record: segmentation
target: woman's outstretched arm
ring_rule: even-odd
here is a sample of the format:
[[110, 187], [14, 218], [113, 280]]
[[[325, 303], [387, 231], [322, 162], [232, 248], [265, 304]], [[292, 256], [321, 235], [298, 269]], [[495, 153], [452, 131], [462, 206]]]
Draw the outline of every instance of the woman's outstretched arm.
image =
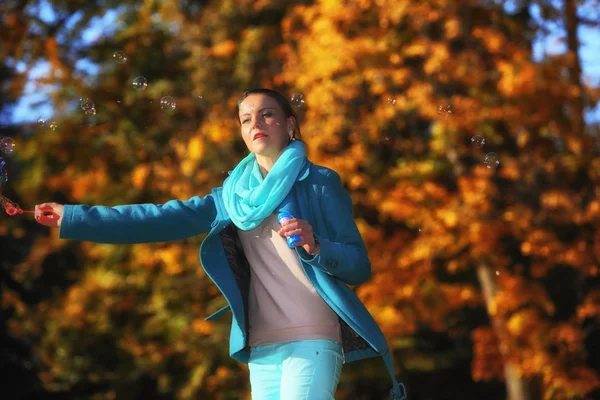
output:
[[[162, 204], [143, 204], [125, 205], [112, 207], [79, 205], [62, 205], [54, 203], [42, 203], [36, 207], [36, 220], [43, 225], [60, 228], [59, 237], [65, 239], [90, 241], [99, 243], [126, 244], [159, 242], [177, 240], [208, 232], [213, 222], [216, 218], [217, 212], [213, 194], [202, 197], [196, 196], [184, 201], [180, 200], [172, 200]], [[52, 207], [52, 213], [43, 214]]]

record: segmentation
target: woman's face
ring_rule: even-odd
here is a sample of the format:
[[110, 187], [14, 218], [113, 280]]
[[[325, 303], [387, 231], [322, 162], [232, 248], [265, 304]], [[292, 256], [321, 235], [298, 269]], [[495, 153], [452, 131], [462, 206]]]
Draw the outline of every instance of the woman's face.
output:
[[288, 128], [293, 128], [293, 117], [286, 118], [282, 110], [277, 101], [264, 94], [251, 94], [242, 101], [239, 106], [239, 115], [241, 126], [241, 131], [243, 139], [249, 150], [257, 155], [274, 158], [278, 156], [289, 141], [290, 137]]

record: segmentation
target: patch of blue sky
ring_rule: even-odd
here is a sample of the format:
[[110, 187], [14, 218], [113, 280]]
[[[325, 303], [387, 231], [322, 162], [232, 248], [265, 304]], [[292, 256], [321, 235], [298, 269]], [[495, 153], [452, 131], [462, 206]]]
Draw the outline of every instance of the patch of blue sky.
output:
[[[600, 85], [600, 26], [591, 27], [581, 24], [578, 29], [578, 37], [580, 41], [580, 48], [579, 55], [583, 74], [582, 78], [584, 82], [596, 87]], [[540, 24], [546, 27], [548, 31], [548, 35], [539, 35], [533, 43], [533, 56], [535, 61], [541, 61], [547, 56], [562, 54], [567, 51], [566, 40], [566, 33], [563, 24], [545, 21], [542, 18], [539, 6], [534, 4], [530, 6], [531, 16]], [[591, 0], [581, 5], [578, 9], [578, 15], [592, 21], [600, 21], [600, 12], [594, 6], [595, 1]], [[600, 124], [600, 104], [598, 104], [592, 109], [586, 110], [585, 119], [587, 124]], [[553, 5], [558, 9], [562, 9], [562, 0], [554, 0]]]
[[[29, 84], [12, 113], [11, 123], [16, 124], [31, 122], [37, 120], [37, 114], [51, 114], [51, 107], [48, 95], [48, 89], [38, 87], [34, 77], [42, 75], [48, 72], [48, 63], [38, 63], [30, 70], [28, 79], [35, 86], [34, 90]], [[600, 85], [600, 29], [596, 27], [581, 26], [578, 32], [581, 43], [580, 55], [584, 80], [595, 86]], [[565, 53], [566, 49], [564, 41], [565, 32], [560, 23], [544, 21], [541, 16], [539, 7], [533, 3], [530, 7], [530, 13], [535, 20], [550, 32], [546, 35], [538, 35], [533, 42], [533, 55], [535, 60], [540, 61], [548, 55]], [[118, 19], [125, 6], [114, 10], [109, 10], [101, 16], [94, 17], [90, 20], [89, 25], [82, 33], [81, 42], [87, 45], [96, 42], [103, 37], [108, 37], [123, 26]], [[88, 59], [83, 58], [76, 63], [75, 67], [78, 72], [93, 77], [99, 72], [100, 66]], [[600, 12], [594, 6], [595, 0], [590, 0], [578, 7], [578, 14], [592, 20], [600, 20]], [[51, 6], [45, 0], [41, 0], [39, 9], [31, 12], [37, 12], [40, 19], [51, 24], [57, 17]], [[588, 124], [600, 123], [600, 104], [593, 109], [587, 111], [585, 117]], [[519, 10], [519, 0], [503, 1], [506, 11], [511, 13]], [[67, 29], [72, 29], [82, 16], [81, 12], [77, 12], [66, 23]], [[18, 71], [23, 72], [27, 69], [25, 63], [17, 61], [15, 64]], [[554, 5], [559, 9], [562, 7], [561, 0], [553, 0]]]
[[[28, 72], [27, 83], [24, 88], [23, 95], [19, 97], [17, 104], [12, 109], [11, 114], [8, 118], [11, 124], [23, 124], [35, 122], [40, 118], [52, 118], [54, 112], [50, 97], [51, 93], [57, 89], [55, 85], [42, 84], [38, 81], [47, 76], [50, 70], [50, 65], [46, 60], [37, 62]], [[105, 35], [112, 35], [118, 26], [117, 21], [121, 9], [107, 11], [102, 15], [91, 19], [88, 26], [81, 34], [82, 43], [90, 44], [96, 42]], [[87, 58], [81, 58], [75, 64], [76, 75], [96, 77], [101, 67]], [[57, 17], [52, 8], [46, 1], [40, 1], [40, 10], [36, 10], [40, 19], [46, 23], [52, 24]], [[72, 29], [81, 17], [81, 13], [77, 12], [65, 24], [66, 29]], [[27, 70], [27, 63], [16, 61], [15, 68], [22, 73]]]

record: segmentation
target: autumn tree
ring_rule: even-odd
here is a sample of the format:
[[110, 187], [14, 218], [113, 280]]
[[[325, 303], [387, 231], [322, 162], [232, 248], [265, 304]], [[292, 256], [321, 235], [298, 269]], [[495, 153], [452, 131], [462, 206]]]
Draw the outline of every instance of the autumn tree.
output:
[[[530, 21], [525, 11], [509, 15], [499, 6], [482, 2], [416, 2], [372, 1], [350, 2], [345, 8], [324, 0], [315, 5], [299, 6], [284, 23], [287, 42], [283, 48], [287, 64], [281, 79], [297, 86], [308, 97], [307, 130], [316, 133], [311, 139], [314, 159], [341, 172], [352, 192], [377, 272], [359, 291], [391, 338], [397, 338], [399, 361], [406, 369], [411, 361], [401, 349], [405, 337], [420, 337], [430, 329], [458, 339], [466, 332], [472, 333], [474, 380], [506, 379], [508, 396], [525, 399], [537, 391], [547, 398], [583, 398], [599, 386], [598, 372], [586, 363], [584, 320], [597, 320], [597, 292], [584, 289], [597, 279], [597, 173], [598, 153], [592, 128], [583, 128], [580, 97], [585, 93], [592, 105], [598, 103], [597, 90], [583, 85], [571, 46], [569, 53], [538, 64], [532, 59]], [[483, 165], [488, 151], [498, 154], [500, 167]], [[473, 318], [484, 305], [487, 318]]]
[[[589, 340], [597, 329], [600, 294], [595, 288], [600, 254], [599, 213], [597, 127], [586, 126], [581, 113], [598, 102], [598, 89], [583, 82], [575, 54], [579, 44], [571, 39], [569, 53], [534, 62], [530, 45], [537, 30], [525, 7], [508, 14], [499, 2], [361, 0], [298, 2], [228, 0], [223, 2], [107, 1], [17, 1], [3, 10], [7, 34], [2, 37], [4, 64], [16, 73], [7, 86], [14, 99], [22, 94], [27, 83], [48, 91], [55, 131], [35, 123], [12, 128], [19, 148], [10, 163], [20, 166], [10, 178], [11, 192], [23, 206], [46, 201], [109, 205], [185, 199], [217, 187], [246, 152], [235, 117], [237, 100], [245, 88], [264, 86], [304, 95], [307, 103], [298, 110], [311, 161], [338, 170], [354, 200], [355, 214], [373, 263], [373, 278], [356, 290], [382, 326], [395, 353], [399, 376], [407, 384], [410, 398], [499, 398], [522, 396], [561, 399], [582, 399], [598, 387], [598, 363], [589, 358]], [[16, 284], [2, 287], [3, 308], [12, 312], [8, 325], [11, 337], [31, 339], [43, 388], [69, 398], [248, 399], [247, 369], [228, 358], [229, 321], [206, 323], [203, 318], [226, 303], [197, 262], [201, 237], [170, 243], [122, 246], [62, 241], [23, 219], [2, 217], [2, 246], [27, 245], [11, 259], [8, 277]], [[337, 395], [340, 399], [381, 398], [389, 389], [385, 369], [376, 359], [345, 366]], [[574, 3], [564, 2], [564, 15], [571, 30]], [[135, 90], [132, 81], [143, 76], [148, 84], [146, 90]], [[173, 97], [176, 108], [161, 109], [160, 98]], [[484, 163], [486, 153], [497, 153], [499, 165]], [[467, 381], [457, 371], [472, 365]], [[30, 301], [19, 286], [39, 295]], [[36, 68], [46, 71], [36, 79], [29, 73]], [[122, 50], [127, 60], [113, 55]]]

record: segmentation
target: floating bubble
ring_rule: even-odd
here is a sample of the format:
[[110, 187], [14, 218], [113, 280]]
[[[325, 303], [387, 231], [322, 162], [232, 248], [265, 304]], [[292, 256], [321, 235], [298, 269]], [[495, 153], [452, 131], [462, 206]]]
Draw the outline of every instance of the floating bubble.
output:
[[6, 163], [0, 156], [0, 170], [4, 168], [3, 167], [7, 164]]
[[160, 106], [162, 110], [167, 111], [173, 111], [176, 107], [176, 103], [174, 98], [169, 96], [165, 96], [160, 99]]
[[485, 139], [481, 136], [477, 135], [471, 138], [471, 142], [475, 147], [479, 148], [483, 147], [485, 143]]
[[5, 169], [0, 169], [0, 184], [2, 183], [6, 183], [8, 180], [8, 175]]
[[51, 120], [48, 125], [48, 127], [54, 131], [58, 128], [58, 125], [56, 121], [55, 120]]
[[117, 51], [113, 53], [113, 57], [118, 64], [124, 64], [126, 61], [127, 63], [128, 58], [125, 52], [121, 51]]
[[387, 102], [389, 104], [395, 105], [396, 103], [396, 99], [393, 97], [388, 97]]
[[303, 106], [305, 102], [304, 97], [301, 93], [294, 93], [291, 97], [290, 102], [291, 100], [292, 105], [296, 106], [297, 107], [301, 107]]
[[499, 161], [498, 156], [496, 153], [492, 152], [491, 153], [487, 153], [484, 158], [484, 164], [489, 168], [495, 168], [499, 165]]
[[142, 76], [137, 76], [139, 77], [134, 78], [133, 83], [133, 88], [136, 90], [144, 90], [146, 89], [148, 85], [147, 80], [146, 78]]
[[47, 126], [47, 120], [43, 118], [39, 118], [37, 122], [40, 127], [42, 128], [46, 128]]
[[95, 106], [92, 101], [88, 98], [80, 98], [80, 107], [83, 111], [87, 112], [87, 111]]
[[15, 142], [12, 138], [8, 137], [4, 137], [0, 142], [0, 151], [6, 154], [10, 154], [14, 152]]
[[451, 105], [449, 104], [445, 107], [442, 105], [438, 106], [438, 110], [437, 111], [439, 115], [443, 114], [447, 116], [447, 115], [452, 114]]

